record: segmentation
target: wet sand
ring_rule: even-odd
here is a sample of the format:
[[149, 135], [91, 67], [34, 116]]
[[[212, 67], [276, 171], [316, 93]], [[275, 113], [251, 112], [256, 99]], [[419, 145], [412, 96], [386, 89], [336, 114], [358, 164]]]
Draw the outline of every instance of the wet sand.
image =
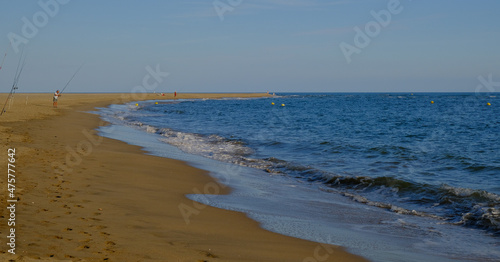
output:
[[[216, 182], [203, 170], [194, 168], [181, 161], [147, 155], [138, 147], [118, 141], [97, 136], [95, 128], [105, 124], [97, 115], [86, 113], [97, 107], [138, 100], [161, 99], [172, 99], [173, 95], [160, 96], [149, 94], [143, 97], [132, 97], [127, 94], [62, 94], [57, 109], [52, 108], [52, 94], [16, 94], [13, 103], [0, 118], [0, 130], [2, 138], [0, 163], [4, 168], [4, 176], [1, 180], [0, 200], [2, 204], [0, 224], [0, 233], [3, 237], [0, 260], [33, 261], [252, 261], [364, 261], [363, 258], [345, 252], [342, 248], [298, 239], [270, 232], [260, 228], [258, 223], [248, 218], [245, 214], [204, 206], [184, 197], [198, 187], [201, 191], [207, 185], [218, 187]], [[9, 216], [7, 182], [7, 150], [15, 147], [15, 199], [20, 198], [15, 204], [15, 227], [8, 226]], [[178, 98], [262, 97], [267, 94], [178, 94]], [[8, 253], [10, 247], [5, 244], [11, 228], [15, 229], [15, 255]], [[0, 94], [0, 102], [4, 103], [7, 94]], [[220, 186], [220, 193], [227, 193], [229, 189]]]

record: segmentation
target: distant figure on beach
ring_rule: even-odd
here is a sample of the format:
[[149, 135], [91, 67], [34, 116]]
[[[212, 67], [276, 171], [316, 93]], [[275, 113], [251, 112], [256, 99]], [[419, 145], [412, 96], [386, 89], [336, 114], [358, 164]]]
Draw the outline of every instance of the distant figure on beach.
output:
[[57, 105], [58, 97], [62, 95], [58, 92], [60, 91], [58, 90], [54, 93], [53, 100], [53, 107], [56, 108], [57, 108]]
[[175, 92], [174, 90], [174, 98], [176, 98], [177, 94], [176, 90]]

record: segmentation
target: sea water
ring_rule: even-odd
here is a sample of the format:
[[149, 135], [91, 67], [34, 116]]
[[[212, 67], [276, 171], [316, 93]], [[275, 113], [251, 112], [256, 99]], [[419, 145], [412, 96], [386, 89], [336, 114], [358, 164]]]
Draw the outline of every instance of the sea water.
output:
[[305, 239], [344, 246], [351, 252], [362, 255], [373, 261], [440, 261], [453, 260], [476, 261], [500, 261], [500, 98], [495, 94], [482, 95], [462, 93], [375, 94], [315, 93], [309, 94], [284, 94], [270, 98], [240, 99], [150, 101], [111, 106], [100, 110], [101, 117], [113, 124], [100, 130], [103, 135], [141, 146], [152, 154], [186, 161], [205, 170], [233, 189], [230, 195], [202, 195], [203, 189], [194, 189], [188, 197], [202, 203], [226, 209], [244, 212], [268, 230]]

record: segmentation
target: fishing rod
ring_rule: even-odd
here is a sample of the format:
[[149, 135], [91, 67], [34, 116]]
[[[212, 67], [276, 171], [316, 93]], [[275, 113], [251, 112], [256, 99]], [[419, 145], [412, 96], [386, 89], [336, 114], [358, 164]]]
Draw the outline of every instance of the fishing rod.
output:
[[18, 89], [18, 85], [19, 79], [24, 68], [26, 63], [26, 59], [25, 55], [23, 59], [23, 57], [24, 49], [19, 59], [18, 65], [17, 67], [15, 76], [13, 84], [10, 92], [3, 107], [1, 113], [0, 111], [0, 115], [4, 115], [2, 114], [7, 111], [4, 109], [6, 108], [8, 101], [13, 98], [14, 95], [16, 90]]
[[1, 70], [5, 61], [6, 55], [7, 57], [7, 51], [4, 55], [4, 56], [0, 65], [0, 70]]
[[64, 91], [68, 86], [73, 79], [83, 66], [85, 64], [82, 64], [76, 71], [64, 87], [59, 94], [62, 94]]
[[[4, 55], [4, 56], [0, 65], [0, 70], [1, 70], [4, 64], [6, 56], [7, 56], [9, 50], [8, 47]], [[10, 45], [12, 48], [12, 44], [10, 41]]]

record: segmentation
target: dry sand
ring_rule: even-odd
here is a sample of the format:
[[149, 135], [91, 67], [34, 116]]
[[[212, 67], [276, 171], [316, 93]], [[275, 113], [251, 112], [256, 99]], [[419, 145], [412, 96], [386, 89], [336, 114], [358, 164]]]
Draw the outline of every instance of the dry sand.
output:
[[[241, 213], [223, 210], [195, 203], [184, 196], [197, 188], [203, 191], [204, 186], [216, 183], [205, 171], [194, 168], [181, 161], [146, 155], [140, 148], [118, 141], [97, 136], [94, 129], [104, 124], [97, 115], [86, 113], [96, 107], [136, 100], [155, 99], [173, 99], [172, 93], [162, 97], [151, 94], [144, 97], [132, 97], [127, 94], [62, 94], [57, 109], [52, 108], [52, 94], [16, 94], [13, 104], [0, 118], [1, 145], [0, 166], [4, 169], [0, 186], [1, 215], [0, 224], [1, 245], [0, 261], [223, 261], [364, 261], [364, 259], [346, 252], [340, 247], [320, 244], [281, 235], [261, 229], [258, 224]], [[15, 255], [8, 253], [9, 220], [7, 181], [7, 148], [15, 148], [16, 196], [20, 200], [16, 203], [15, 216]], [[266, 94], [179, 94], [177, 98], [205, 98], [264, 96]], [[178, 207], [192, 207], [196, 212], [187, 224]], [[8, 94], [0, 94], [1, 107]]]

